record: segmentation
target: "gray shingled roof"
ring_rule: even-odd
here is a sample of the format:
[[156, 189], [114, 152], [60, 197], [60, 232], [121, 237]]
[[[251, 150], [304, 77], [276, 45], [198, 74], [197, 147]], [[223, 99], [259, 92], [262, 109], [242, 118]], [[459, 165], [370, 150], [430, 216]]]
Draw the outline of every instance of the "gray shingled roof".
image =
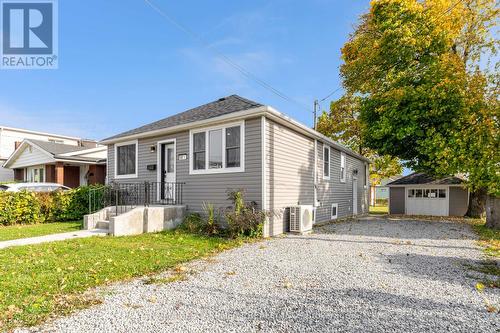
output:
[[413, 173], [409, 175], [398, 179], [394, 181], [387, 184], [388, 186], [395, 185], [458, 185], [463, 183], [463, 180], [455, 176], [451, 176], [443, 178], [439, 178], [439, 179], [424, 173]]
[[57, 155], [84, 150], [90, 149], [87, 147], [83, 147], [71, 145], [57, 143], [46, 141], [34, 140], [30, 139], [27, 141], [29, 141], [33, 143], [53, 155]]
[[161, 129], [164, 129], [197, 121], [204, 120], [228, 114], [235, 112], [242, 111], [262, 106], [262, 104], [246, 99], [237, 95], [231, 95], [198, 107], [185, 111], [155, 122], [136, 128], [105, 139], [103, 141], [114, 139]]

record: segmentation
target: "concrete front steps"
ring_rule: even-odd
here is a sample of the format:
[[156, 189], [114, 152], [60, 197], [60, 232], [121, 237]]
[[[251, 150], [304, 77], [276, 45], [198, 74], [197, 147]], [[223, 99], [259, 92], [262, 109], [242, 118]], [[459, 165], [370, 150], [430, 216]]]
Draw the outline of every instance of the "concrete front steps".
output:
[[176, 228], [183, 221], [186, 210], [186, 206], [142, 206], [133, 208], [129, 207], [111, 207], [107, 207], [95, 213], [84, 216], [84, 230], [93, 230], [98, 229], [107, 230], [109, 235], [118, 236], [134, 235], [151, 232], [157, 232]]

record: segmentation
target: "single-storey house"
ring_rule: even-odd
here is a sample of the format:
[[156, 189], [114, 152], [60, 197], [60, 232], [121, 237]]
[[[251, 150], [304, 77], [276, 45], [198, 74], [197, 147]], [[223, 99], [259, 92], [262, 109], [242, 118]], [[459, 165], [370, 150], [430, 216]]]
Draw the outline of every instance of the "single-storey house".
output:
[[108, 166], [107, 177], [110, 182], [123, 183], [151, 182], [166, 183], [179, 182], [183, 184], [182, 192], [183, 203], [190, 212], [201, 212], [203, 202], [209, 202], [218, 207], [228, 207], [227, 190], [244, 189], [246, 201], [252, 201], [260, 208], [274, 213], [264, 228], [264, 235], [275, 235], [287, 231], [288, 225], [286, 207], [301, 205], [313, 207], [313, 220], [317, 223], [350, 216], [368, 213], [369, 180], [368, 173], [369, 160], [318, 132], [298, 122], [270, 107], [236, 95], [232, 95], [100, 141], [108, 148]]
[[469, 193], [467, 189], [463, 187], [463, 179], [453, 176], [438, 179], [424, 173], [413, 173], [409, 175], [396, 180], [388, 184], [389, 190], [389, 214], [395, 214], [418, 215], [445, 216], [464, 216], [468, 209]]
[[25, 139], [17, 148], [3, 165], [3, 168], [14, 169], [14, 176], [16, 181], [34, 182], [51, 182], [61, 184], [73, 188], [83, 185], [100, 184], [105, 184], [107, 151], [106, 146], [98, 146], [93, 148], [29, 139]]

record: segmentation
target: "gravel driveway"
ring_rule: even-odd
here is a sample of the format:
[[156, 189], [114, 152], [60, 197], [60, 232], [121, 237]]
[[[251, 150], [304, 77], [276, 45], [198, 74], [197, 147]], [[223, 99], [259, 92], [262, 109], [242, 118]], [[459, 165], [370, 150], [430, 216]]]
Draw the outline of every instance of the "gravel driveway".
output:
[[115, 285], [107, 289], [103, 304], [58, 320], [35, 330], [69, 332], [212, 332], [336, 332], [499, 332], [499, 314], [486, 311], [486, 301], [500, 309], [500, 292], [490, 288], [479, 294], [475, 289], [478, 273], [468, 270], [464, 265], [477, 265], [484, 257], [475, 243], [473, 234], [467, 225], [439, 222], [389, 221], [382, 219], [371, 219], [350, 223], [340, 223], [316, 229], [313, 235], [284, 237], [244, 246], [221, 254], [211, 259], [187, 265], [191, 272], [187, 280], [166, 284], [147, 285], [141, 280]]

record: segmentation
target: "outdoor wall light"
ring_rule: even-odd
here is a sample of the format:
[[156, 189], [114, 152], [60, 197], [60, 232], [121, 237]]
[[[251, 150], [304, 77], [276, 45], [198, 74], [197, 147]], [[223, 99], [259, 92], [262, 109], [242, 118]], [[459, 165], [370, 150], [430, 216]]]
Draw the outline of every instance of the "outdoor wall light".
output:
[[354, 169], [353, 171], [353, 175], [357, 175], [358, 173], [358, 169]]
[[156, 152], [156, 147], [157, 146], [153, 145], [151, 146], [150, 147], [150, 152], [152, 153]]

